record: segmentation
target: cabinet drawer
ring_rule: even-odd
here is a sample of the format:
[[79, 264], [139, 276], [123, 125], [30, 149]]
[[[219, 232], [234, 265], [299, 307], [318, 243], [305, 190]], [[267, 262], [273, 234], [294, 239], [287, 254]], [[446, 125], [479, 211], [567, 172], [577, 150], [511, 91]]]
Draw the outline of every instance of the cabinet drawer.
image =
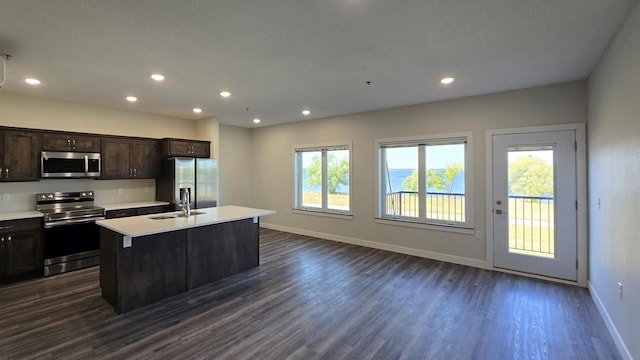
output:
[[157, 214], [158, 213], [169, 212], [169, 206], [167, 205], [162, 205], [158, 206], [155, 206], [138, 208], [137, 211], [137, 215]]
[[106, 212], [106, 219], [120, 218], [125, 217], [136, 216], [137, 212], [135, 208], [130, 208], [132, 209], [127, 209], [111, 210]]
[[32, 230], [41, 230], [43, 218], [30, 218], [28, 219], [20, 219], [14, 220], [0, 221], [0, 234], [12, 233], [14, 232]]

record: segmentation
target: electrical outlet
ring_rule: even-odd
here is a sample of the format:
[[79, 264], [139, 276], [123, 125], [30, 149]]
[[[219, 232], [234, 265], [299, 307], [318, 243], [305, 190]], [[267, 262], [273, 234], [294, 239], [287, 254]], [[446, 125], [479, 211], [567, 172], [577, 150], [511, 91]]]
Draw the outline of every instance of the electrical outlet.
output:
[[621, 301], [623, 298], [623, 284], [620, 282], [618, 282], [619, 292], [619, 296]]
[[123, 195], [123, 188], [119, 188], [118, 190], [118, 194], [121, 195]]
[[475, 239], [482, 239], [482, 232], [480, 230], [476, 230], [474, 234]]
[[2, 196], [2, 200], [5, 201], [10, 201], [11, 199], [11, 194], [9, 193], [3, 193]]

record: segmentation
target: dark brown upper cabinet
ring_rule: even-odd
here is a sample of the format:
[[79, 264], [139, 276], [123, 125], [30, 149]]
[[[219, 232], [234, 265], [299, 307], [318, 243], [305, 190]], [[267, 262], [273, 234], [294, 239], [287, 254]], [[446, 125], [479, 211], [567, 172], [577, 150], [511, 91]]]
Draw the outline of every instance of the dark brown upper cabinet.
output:
[[0, 181], [35, 181], [39, 180], [39, 163], [41, 144], [41, 134], [36, 132], [13, 130], [0, 130]]
[[113, 137], [106, 137], [101, 139], [101, 160], [102, 164], [101, 175], [101, 179], [119, 179], [142, 178], [154, 178], [159, 174], [160, 164], [160, 157], [158, 141], [149, 139], [140, 139]]
[[101, 151], [101, 138], [97, 136], [58, 132], [53, 133], [44, 133], [42, 136], [42, 151], [59, 151], [82, 152], [89, 152], [96, 153]]
[[206, 158], [210, 158], [210, 141], [187, 140], [179, 139], [161, 139], [161, 153], [163, 158], [176, 157], [185, 157]]

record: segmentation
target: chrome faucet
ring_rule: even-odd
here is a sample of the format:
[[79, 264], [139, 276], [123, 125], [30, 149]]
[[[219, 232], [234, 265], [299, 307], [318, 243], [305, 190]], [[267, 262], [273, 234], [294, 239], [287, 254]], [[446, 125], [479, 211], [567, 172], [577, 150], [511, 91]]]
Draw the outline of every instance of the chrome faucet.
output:
[[190, 193], [189, 188], [181, 188], [180, 191], [180, 195], [182, 212], [183, 216], [187, 217], [191, 217], [190, 200]]

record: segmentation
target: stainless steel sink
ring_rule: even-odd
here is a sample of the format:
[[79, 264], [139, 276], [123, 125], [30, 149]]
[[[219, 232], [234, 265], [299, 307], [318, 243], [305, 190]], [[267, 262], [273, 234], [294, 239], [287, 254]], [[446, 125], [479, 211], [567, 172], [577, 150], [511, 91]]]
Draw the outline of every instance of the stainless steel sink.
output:
[[[149, 219], [156, 220], [161, 220], [168, 219], [185, 217], [186, 216], [182, 213], [173, 213], [169, 214], [163, 214], [149, 217]], [[191, 211], [191, 216], [206, 214], [206, 212], [198, 211]]]

